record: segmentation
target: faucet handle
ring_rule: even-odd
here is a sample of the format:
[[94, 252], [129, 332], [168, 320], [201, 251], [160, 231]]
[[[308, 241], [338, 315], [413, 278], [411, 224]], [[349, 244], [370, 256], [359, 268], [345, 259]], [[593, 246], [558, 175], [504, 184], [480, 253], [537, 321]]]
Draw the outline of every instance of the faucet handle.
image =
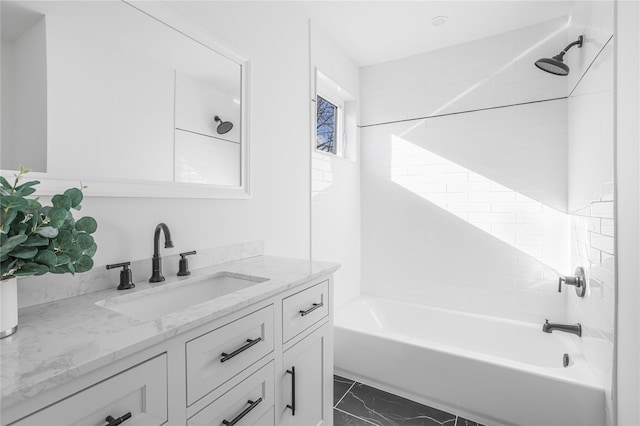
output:
[[110, 269], [120, 267], [124, 268], [120, 272], [120, 282], [117, 288], [119, 290], [123, 290], [130, 289], [135, 287], [135, 285], [132, 281], [132, 272], [129, 268], [131, 262], [121, 262], [123, 263], [112, 264], [106, 265], [106, 269]]
[[559, 276], [558, 287], [558, 292], [561, 292], [562, 284], [571, 285], [575, 286], [576, 293], [580, 297], [584, 297], [586, 290], [586, 278], [584, 268], [580, 267], [577, 267], [574, 276]]
[[198, 253], [194, 250], [188, 252], [180, 253], [181, 258], [179, 262], [179, 270], [177, 274], [179, 276], [186, 276], [190, 275], [190, 272], [188, 266], [188, 260], [186, 256], [195, 254]]

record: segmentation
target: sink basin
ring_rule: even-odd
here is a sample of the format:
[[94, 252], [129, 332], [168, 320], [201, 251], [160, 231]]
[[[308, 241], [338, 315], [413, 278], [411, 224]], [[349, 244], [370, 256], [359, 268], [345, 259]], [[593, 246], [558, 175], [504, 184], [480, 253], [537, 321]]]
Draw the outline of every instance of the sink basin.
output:
[[161, 285], [154, 288], [130, 294], [115, 297], [96, 302], [98, 306], [144, 321], [154, 320], [167, 314], [185, 309], [257, 284], [269, 280], [265, 278], [228, 272], [221, 272], [213, 275], [189, 278], [185, 280]]

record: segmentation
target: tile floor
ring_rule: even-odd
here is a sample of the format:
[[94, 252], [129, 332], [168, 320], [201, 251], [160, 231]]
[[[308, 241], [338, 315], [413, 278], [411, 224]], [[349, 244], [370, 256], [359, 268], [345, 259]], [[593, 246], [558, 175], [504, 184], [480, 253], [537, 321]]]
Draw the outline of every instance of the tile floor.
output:
[[366, 385], [346, 378], [334, 375], [334, 426], [369, 426], [373, 425], [384, 426], [428, 426], [435, 425], [458, 426], [482, 426], [477, 423], [449, 413], [417, 403], [407, 399]]

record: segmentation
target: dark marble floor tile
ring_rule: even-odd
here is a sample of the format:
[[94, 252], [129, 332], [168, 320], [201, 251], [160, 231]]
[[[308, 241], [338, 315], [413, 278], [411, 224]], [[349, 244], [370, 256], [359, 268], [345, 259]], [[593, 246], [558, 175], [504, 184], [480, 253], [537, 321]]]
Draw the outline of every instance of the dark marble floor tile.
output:
[[334, 393], [334, 400], [333, 405], [335, 406], [346, 393], [352, 385], [353, 385], [354, 381], [334, 374], [334, 387], [333, 385]]
[[476, 422], [460, 417], [458, 417], [456, 421], [456, 422], [455, 426], [484, 426]]
[[353, 416], [345, 412], [335, 409], [334, 408], [333, 413], [334, 426], [372, 426], [372, 424], [368, 422]]
[[337, 406], [337, 408], [374, 424], [382, 426], [427, 426], [438, 425], [455, 426], [456, 416], [452, 414], [432, 408], [363, 384], [356, 383]]

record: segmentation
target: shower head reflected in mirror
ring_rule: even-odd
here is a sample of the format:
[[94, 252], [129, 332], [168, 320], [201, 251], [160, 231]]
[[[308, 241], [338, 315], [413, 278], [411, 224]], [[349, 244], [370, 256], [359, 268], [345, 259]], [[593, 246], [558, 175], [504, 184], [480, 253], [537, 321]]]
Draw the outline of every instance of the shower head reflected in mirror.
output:
[[566, 47], [557, 55], [551, 58], [541, 58], [535, 62], [536, 67], [542, 70], [555, 75], [565, 76], [569, 74], [570, 69], [568, 65], [563, 62], [563, 58], [570, 48], [576, 45], [581, 48], [583, 44], [583, 34], [577, 39], [579, 40], [573, 42]]
[[224, 134], [230, 131], [233, 127], [233, 123], [232, 123], [228, 121], [223, 121], [220, 117], [216, 115], [214, 118], [215, 121], [221, 123], [217, 126], [216, 130], [218, 134]]

